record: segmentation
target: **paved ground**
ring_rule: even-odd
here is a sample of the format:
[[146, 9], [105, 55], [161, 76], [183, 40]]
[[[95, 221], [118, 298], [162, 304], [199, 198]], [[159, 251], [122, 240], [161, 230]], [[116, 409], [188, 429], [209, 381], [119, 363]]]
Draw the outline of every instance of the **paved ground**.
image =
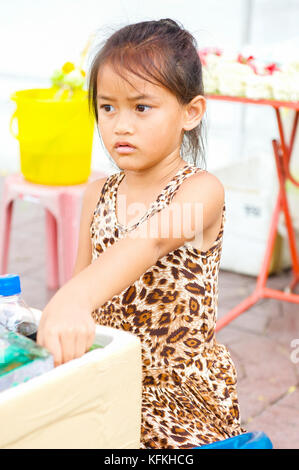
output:
[[[224, 344], [228, 347], [236, 366], [238, 374], [238, 390], [242, 422], [248, 431], [259, 430], [266, 432], [271, 439], [275, 448], [299, 449], [299, 305], [268, 299], [264, 299], [220, 331], [217, 335], [218, 341]], [[11, 244], [8, 271], [20, 274], [24, 298], [31, 307], [42, 309], [54, 293], [45, 287], [44, 213], [40, 206], [24, 201], [16, 201], [13, 215]], [[219, 304], [218, 317], [222, 316], [252, 292], [256, 281], [254, 277], [241, 275], [226, 271], [220, 270], [219, 279]], [[288, 270], [277, 275], [272, 275], [268, 281], [268, 286], [283, 289], [291, 279], [291, 274]], [[297, 354], [290, 342], [298, 337]], [[292, 360], [291, 353], [298, 362]], [[296, 290], [299, 294], [299, 285]]]

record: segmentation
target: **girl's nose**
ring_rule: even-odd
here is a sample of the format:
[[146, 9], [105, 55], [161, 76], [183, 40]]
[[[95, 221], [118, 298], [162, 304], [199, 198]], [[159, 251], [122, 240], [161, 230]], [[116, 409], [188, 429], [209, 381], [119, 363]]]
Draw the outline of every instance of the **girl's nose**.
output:
[[131, 119], [130, 118], [129, 113], [123, 112], [124, 113], [119, 113], [115, 122], [115, 126], [114, 130], [116, 134], [134, 133], [133, 132], [133, 124]]

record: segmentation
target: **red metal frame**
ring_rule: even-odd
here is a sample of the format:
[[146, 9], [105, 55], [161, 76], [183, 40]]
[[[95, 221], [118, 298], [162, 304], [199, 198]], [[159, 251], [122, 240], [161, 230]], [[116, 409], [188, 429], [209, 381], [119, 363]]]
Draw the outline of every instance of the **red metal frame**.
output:
[[[295, 234], [289, 210], [286, 192], [285, 184], [288, 179], [295, 185], [299, 187], [299, 182], [294, 179], [290, 172], [290, 161], [296, 134], [299, 114], [299, 102], [288, 102], [272, 100], [255, 100], [247, 98], [218, 95], [207, 95], [208, 99], [238, 102], [247, 104], [266, 105], [270, 106], [274, 109], [278, 126], [279, 136], [279, 140], [273, 138], [272, 143], [276, 165], [279, 184], [279, 192], [271, 221], [267, 245], [260, 272], [258, 276], [256, 286], [252, 294], [231, 310], [223, 317], [217, 321], [216, 327], [216, 331], [218, 331], [251, 307], [262, 298], [271, 298], [295, 303], [299, 303], [299, 294], [292, 293], [296, 285], [299, 281], [299, 262], [296, 244]], [[266, 284], [276, 236], [280, 211], [284, 213], [288, 235], [289, 246], [291, 255], [293, 278], [291, 283], [282, 291], [280, 290], [267, 288]], [[289, 145], [286, 144], [285, 135], [282, 123], [280, 111], [282, 107], [294, 109], [295, 113]]]

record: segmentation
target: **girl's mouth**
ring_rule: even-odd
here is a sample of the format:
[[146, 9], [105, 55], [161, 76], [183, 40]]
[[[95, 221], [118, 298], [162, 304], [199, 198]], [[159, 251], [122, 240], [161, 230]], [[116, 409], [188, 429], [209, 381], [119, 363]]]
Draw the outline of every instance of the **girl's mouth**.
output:
[[134, 147], [129, 144], [116, 144], [115, 147], [116, 151], [121, 154], [125, 154], [132, 153], [135, 149], [135, 147]]

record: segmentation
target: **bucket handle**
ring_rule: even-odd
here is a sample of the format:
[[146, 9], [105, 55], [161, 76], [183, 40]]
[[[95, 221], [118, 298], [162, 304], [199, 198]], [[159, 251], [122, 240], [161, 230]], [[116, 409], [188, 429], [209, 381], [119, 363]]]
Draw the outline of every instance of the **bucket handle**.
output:
[[[65, 132], [66, 131], [70, 129], [71, 125], [73, 125], [76, 121], [81, 115], [82, 114], [78, 113], [70, 120], [72, 121], [68, 122], [64, 129], [62, 131], [60, 130], [59, 134], [57, 134], [54, 138], [53, 136], [49, 142], [53, 142], [54, 141], [58, 138], [62, 136]], [[18, 119], [17, 110], [17, 108], [11, 117], [10, 122], [10, 131], [13, 137], [19, 140], [19, 133], [15, 133], [13, 129], [13, 121]]]
[[10, 131], [13, 137], [17, 139], [18, 141], [19, 139], [19, 133], [16, 134], [13, 129], [13, 123], [16, 118], [17, 121], [17, 110], [16, 110], [11, 117], [10, 122]]

